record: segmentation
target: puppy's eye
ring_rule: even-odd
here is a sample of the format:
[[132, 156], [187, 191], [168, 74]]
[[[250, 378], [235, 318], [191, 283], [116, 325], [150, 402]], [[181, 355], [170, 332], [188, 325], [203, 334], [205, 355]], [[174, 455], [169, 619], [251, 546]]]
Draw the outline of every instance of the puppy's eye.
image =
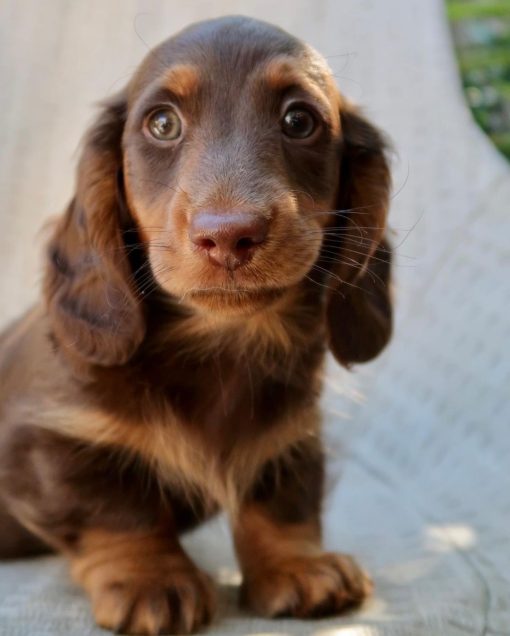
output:
[[180, 137], [182, 130], [181, 120], [175, 110], [169, 107], [152, 112], [147, 121], [147, 128], [151, 135], [155, 138], [162, 141], [170, 141], [175, 140]]
[[302, 108], [293, 107], [288, 110], [283, 117], [282, 126], [283, 133], [290, 138], [303, 139], [310, 137], [315, 130], [317, 126], [315, 118], [309, 111]]

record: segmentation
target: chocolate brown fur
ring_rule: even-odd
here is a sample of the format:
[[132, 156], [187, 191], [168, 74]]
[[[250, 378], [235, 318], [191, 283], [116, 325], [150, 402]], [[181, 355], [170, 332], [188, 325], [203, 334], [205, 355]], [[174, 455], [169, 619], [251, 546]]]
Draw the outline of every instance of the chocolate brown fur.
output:
[[[178, 535], [224, 508], [230, 515], [244, 580], [242, 594], [245, 604], [264, 615], [312, 616], [339, 612], [361, 602], [370, 590], [369, 580], [349, 557], [321, 552], [320, 516], [324, 465], [318, 407], [323, 359], [328, 346], [344, 366], [371, 359], [384, 347], [391, 333], [390, 252], [384, 238], [390, 183], [383, 138], [337, 91], [324, 61], [311, 48], [272, 26], [245, 18], [226, 18], [194, 25], [151, 51], [125, 90], [107, 103], [85, 140], [74, 197], [63, 217], [56, 222], [47, 252], [44, 300], [0, 336], [0, 557], [30, 554], [46, 545], [68, 556], [74, 577], [89, 593], [97, 623], [112, 629], [145, 634], [191, 632], [208, 622], [215, 608], [210, 580], [196, 568], [180, 546]], [[226, 215], [248, 212], [266, 220], [270, 234], [241, 268], [215, 267], [188, 239], [190, 219], [206, 208]], [[162, 104], [173, 103], [182, 115], [186, 143], [162, 144], [149, 140], [145, 129], [147, 113]], [[312, 109], [317, 126], [309, 141], [284, 140], [280, 128], [282, 103], [291, 98]]]

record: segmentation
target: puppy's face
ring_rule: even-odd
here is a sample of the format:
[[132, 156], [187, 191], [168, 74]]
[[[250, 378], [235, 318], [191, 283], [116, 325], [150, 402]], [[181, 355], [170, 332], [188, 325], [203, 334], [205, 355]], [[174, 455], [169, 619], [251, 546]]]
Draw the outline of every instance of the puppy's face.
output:
[[207, 23], [184, 32], [156, 49], [139, 71], [130, 86], [128, 116], [123, 138], [123, 161], [127, 200], [147, 251], [153, 275], [161, 287], [184, 302], [206, 311], [243, 313], [264, 305], [304, 278], [316, 262], [322, 244], [322, 230], [337, 195], [341, 133], [338, 95], [324, 62], [312, 50], [278, 30], [239, 24], [233, 30], [231, 22], [213, 31]]
[[[267, 306], [294, 287], [314, 284], [314, 299], [306, 311], [327, 324], [330, 347], [342, 364], [369, 360], [381, 350], [391, 334], [390, 259], [384, 236], [391, 180], [382, 136], [358, 111], [339, 96], [325, 62], [314, 50], [274, 26], [246, 18], [224, 18], [196, 24], [160, 45], [148, 55], [125, 90], [107, 103], [87, 135], [79, 164], [76, 192], [50, 243], [44, 290], [55, 337], [71, 352], [97, 365], [125, 364], [144, 343], [148, 314], [151, 310], [150, 292], [156, 288], [201, 314], [241, 318]], [[134, 268], [132, 235], [143, 254]], [[290, 313], [301, 311], [288, 293], [285, 305]]]

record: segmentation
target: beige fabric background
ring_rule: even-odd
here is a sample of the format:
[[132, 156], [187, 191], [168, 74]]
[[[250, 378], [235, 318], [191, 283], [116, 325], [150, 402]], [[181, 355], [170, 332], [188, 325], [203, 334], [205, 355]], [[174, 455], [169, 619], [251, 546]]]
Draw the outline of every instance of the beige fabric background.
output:
[[[268, 1], [0, 0], [0, 325], [15, 316], [36, 297], [40, 275], [40, 227], [46, 218], [62, 210], [72, 191], [77, 145], [86, 125], [93, 117], [92, 103], [120, 88], [150, 46], [192, 21], [226, 13], [245, 13], [272, 21], [311, 42], [328, 58], [342, 90], [366, 107], [367, 114], [387, 131], [395, 142], [395, 192], [391, 221], [395, 232], [398, 311], [394, 344], [377, 362], [348, 375], [331, 364], [324, 402], [330, 450], [330, 493], [326, 507], [326, 546], [355, 553], [375, 575], [377, 596], [361, 613], [340, 619], [313, 622], [259, 620], [240, 614], [235, 606], [236, 573], [226, 526], [222, 520], [187, 540], [195, 557], [222, 582], [222, 609], [211, 634], [351, 636], [510, 635], [510, 406], [510, 337], [509, 168], [474, 125], [464, 105], [441, 0], [290, 0]], [[69, 582], [61, 559], [51, 558], [0, 565], [0, 636], [96, 635], [85, 598]]]

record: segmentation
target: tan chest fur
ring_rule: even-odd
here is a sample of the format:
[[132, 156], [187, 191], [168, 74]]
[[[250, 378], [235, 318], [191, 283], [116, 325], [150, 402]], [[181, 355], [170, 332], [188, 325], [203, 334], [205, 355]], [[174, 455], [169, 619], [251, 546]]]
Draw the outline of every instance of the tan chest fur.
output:
[[31, 409], [25, 414], [24, 421], [61, 434], [93, 444], [109, 445], [132, 455], [140, 456], [155, 473], [162, 484], [175, 486], [185, 493], [205, 495], [234, 515], [242, 495], [251, 485], [257, 473], [264, 464], [281, 455], [302, 440], [318, 434], [320, 418], [315, 407], [306, 409], [291, 418], [286, 418], [260, 436], [238, 444], [233, 452], [225, 457], [213, 450], [201, 436], [170, 412], [164, 420], [141, 423], [137, 426], [129, 426], [104, 413], [48, 400], [43, 409]]

